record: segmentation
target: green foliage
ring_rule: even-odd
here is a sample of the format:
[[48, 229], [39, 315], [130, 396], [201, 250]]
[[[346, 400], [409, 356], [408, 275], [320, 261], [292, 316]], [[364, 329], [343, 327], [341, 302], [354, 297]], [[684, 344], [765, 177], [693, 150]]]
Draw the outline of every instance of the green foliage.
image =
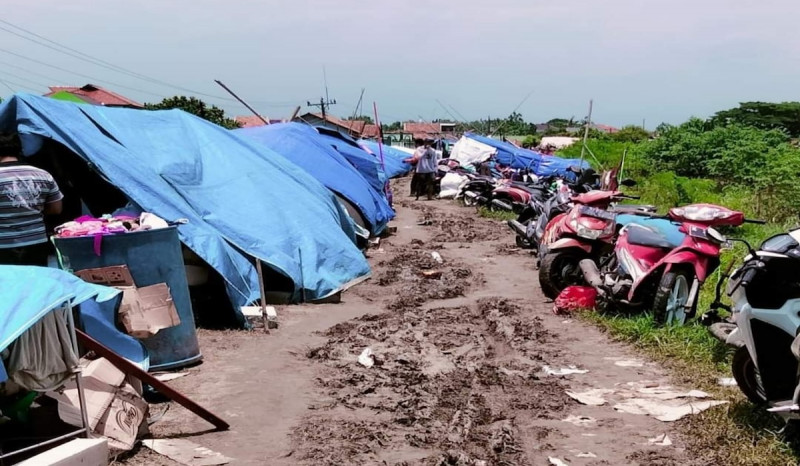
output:
[[716, 126], [725, 126], [733, 124], [748, 126], [765, 130], [775, 129], [785, 132], [794, 138], [800, 136], [800, 102], [785, 102], [779, 103], [757, 102], [742, 102], [738, 107], [718, 112], [709, 120], [710, 124]]
[[606, 137], [614, 141], [630, 143], [636, 143], [648, 140], [650, 137], [650, 133], [640, 126], [630, 125], [624, 127], [615, 133], [606, 134]]
[[373, 120], [370, 116], [366, 115], [360, 115], [355, 117], [351, 116], [347, 117], [345, 121], [364, 121], [368, 124], [374, 124]]
[[145, 109], [152, 110], [180, 109], [228, 129], [234, 129], [240, 127], [239, 123], [234, 120], [226, 117], [223, 110], [213, 105], [209, 106], [201, 100], [194, 97], [178, 96], [167, 98], [156, 104], [149, 103], [145, 104]]
[[401, 130], [403, 126], [402, 122], [398, 121], [388, 124], [382, 124], [382, 131], [386, 132], [389, 131], [397, 131]]
[[478, 209], [478, 214], [482, 217], [495, 220], [504, 221], [512, 220], [517, 218], [517, 214], [513, 212], [506, 211], [500, 210], [491, 210], [488, 208], [481, 205]]
[[523, 148], [531, 148], [535, 147], [539, 145], [541, 141], [541, 137], [531, 134], [527, 134], [521, 142]]

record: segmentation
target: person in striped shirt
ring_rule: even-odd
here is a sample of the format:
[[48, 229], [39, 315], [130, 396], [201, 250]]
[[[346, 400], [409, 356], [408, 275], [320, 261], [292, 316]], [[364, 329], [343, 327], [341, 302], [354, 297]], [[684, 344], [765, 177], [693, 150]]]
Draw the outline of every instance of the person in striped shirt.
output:
[[44, 215], [57, 215], [61, 213], [63, 196], [56, 182], [48, 172], [23, 163], [19, 160], [20, 154], [20, 147], [17, 135], [0, 135], [0, 264], [17, 265], [30, 265], [47, 266], [49, 247], [44, 219]]

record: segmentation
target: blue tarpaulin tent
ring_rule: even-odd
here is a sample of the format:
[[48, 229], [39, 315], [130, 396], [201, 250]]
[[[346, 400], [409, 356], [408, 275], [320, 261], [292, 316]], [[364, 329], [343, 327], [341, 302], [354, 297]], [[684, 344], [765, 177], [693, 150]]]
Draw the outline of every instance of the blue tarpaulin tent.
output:
[[367, 148], [378, 161], [380, 161], [380, 154], [382, 149], [384, 164], [384, 171], [387, 177], [392, 178], [402, 176], [410, 172], [412, 168], [410, 164], [403, 162], [404, 159], [410, 158], [410, 155], [397, 149], [387, 145], [383, 145], [379, 148], [377, 142], [365, 140], [360, 140], [358, 143]]
[[484, 136], [479, 135], [472, 133], [466, 133], [464, 136], [497, 149], [495, 158], [498, 163], [518, 169], [529, 169], [538, 176], [549, 176], [553, 175], [564, 176], [573, 176], [567, 169], [572, 166], [586, 168], [590, 167], [589, 163], [584, 160], [582, 164], [579, 159], [564, 159], [517, 147], [510, 143]]
[[384, 193], [387, 179], [386, 174], [384, 173], [379, 160], [359, 147], [357, 142], [351, 138], [336, 131], [324, 128], [317, 128], [320, 134], [320, 138], [332, 146], [349, 161], [370, 184], [378, 192]]
[[356, 206], [368, 224], [367, 227], [374, 236], [381, 233], [390, 219], [394, 217], [394, 212], [388, 203], [382, 190], [376, 191], [354, 166], [327, 142], [321, 139], [318, 132], [311, 126], [298, 123], [283, 123], [235, 130], [236, 133], [253, 139], [285, 157], [308, 172], [324, 185]]
[[301, 296], [311, 300], [324, 298], [369, 275], [369, 265], [356, 245], [353, 223], [333, 194], [305, 171], [264, 146], [182, 111], [148, 111], [80, 105], [19, 93], [0, 105], [0, 131], [19, 131], [25, 155], [36, 153], [45, 137], [59, 142], [86, 161], [140, 207], [168, 220], [189, 219], [179, 229], [180, 239], [224, 277], [231, 300], [237, 308], [259, 298], [258, 278], [251, 257], [258, 257], [274, 270], [290, 278], [294, 285], [293, 300], [299, 300]]
[[[123, 356], [147, 369], [147, 354], [140, 342], [116, 329], [113, 315], [109, 319], [94, 312], [95, 307], [100, 303], [117, 299], [120, 292], [116, 289], [87, 283], [72, 274], [57, 269], [41, 267], [0, 265], [0, 288], [2, 295], [0, 302], [0, 352], [6, 348], [24, 332], [48, 313], [64, 305], [75, 306], [80, 305], [81, 311], [80, 316], [86, 330], [90, 335]], [[7, 379], [1, 358], [0, 358], [0, 383]]]

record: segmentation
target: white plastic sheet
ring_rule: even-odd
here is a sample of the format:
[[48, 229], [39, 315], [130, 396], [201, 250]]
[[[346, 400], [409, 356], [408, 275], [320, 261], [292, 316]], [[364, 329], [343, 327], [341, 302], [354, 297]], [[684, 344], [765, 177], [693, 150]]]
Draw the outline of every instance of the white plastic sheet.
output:
[[459, 140], [453, 147], [450, 158], [456, 160], [462, 165], [466, 165], [485, 161], [495, 154], [497, 149], [481, 142], [462, 136]]

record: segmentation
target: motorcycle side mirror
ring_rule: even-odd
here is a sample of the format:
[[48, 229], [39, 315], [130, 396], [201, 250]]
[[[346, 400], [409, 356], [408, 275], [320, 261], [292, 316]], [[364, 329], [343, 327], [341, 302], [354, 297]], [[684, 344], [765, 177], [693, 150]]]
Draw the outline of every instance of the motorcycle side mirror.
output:
[[620, 180], [620, 184], [627, 187], [633, 187], [637, 185], [637, 183], [635, 180], [631, 179], [625, 179], [621, 181]]
[[727, 238], [727, 241], [732, 242], [738, 242], [743, 244], [747, 247], [748, 251], [748, 252], [753, 258], [757, 258], [757, 253], [754, 249], [750, 244], [750, 243], [743, 239], [737, 238]]

